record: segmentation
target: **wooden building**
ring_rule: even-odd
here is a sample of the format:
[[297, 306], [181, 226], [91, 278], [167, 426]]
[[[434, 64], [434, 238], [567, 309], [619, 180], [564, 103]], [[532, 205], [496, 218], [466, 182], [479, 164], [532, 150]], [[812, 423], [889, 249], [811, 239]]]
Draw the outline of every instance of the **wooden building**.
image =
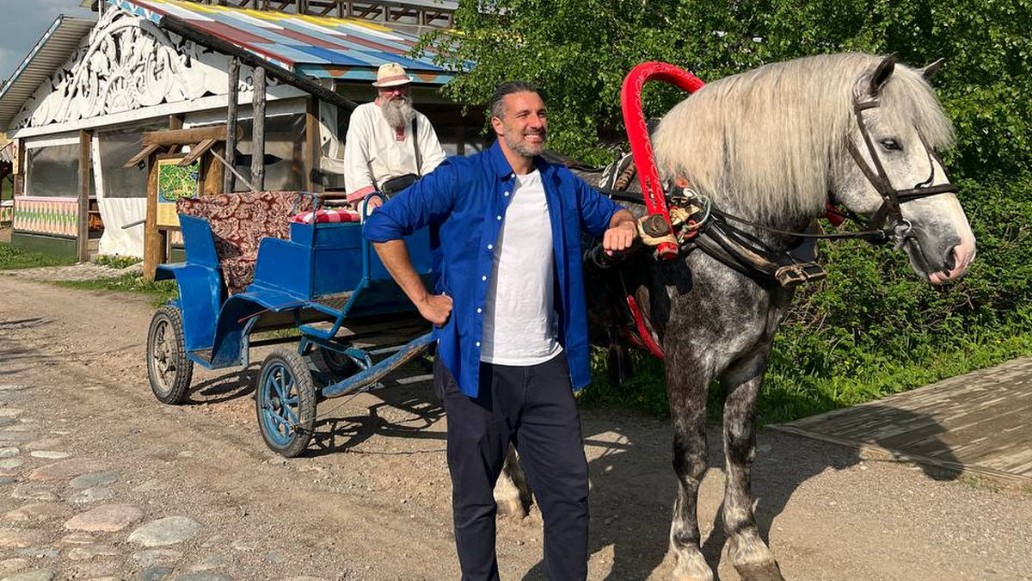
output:
[[[15, 191], [12, 244], [85, 258], [94, 253], [142, 256], [148, 171], [145, 163], [124, 167], [143, 147], [144, 131], [225, 125], [234, 105], [242, 137], [226, 155], [242, 177], [250, 180], [255, 79], [266, 78], [264, 123], [264, 190], [321, 189], [311, 178], [313, 169], [334, 167], [332, 160], [342, 158], [344, 131], [351, 108], [376, 96], [370, 84], [380, 63], [399, 61], [415, 79], [413, 95], [416, 108], [430, 117], [448, 154], [465, 154], [481, 148], [482, 114], [462, 115], [461, 108], [442, 97], [438, 89], [455, 74], [434, 64], [432, 55], [413, 58], [409, 53], [427, 26], [448, 25], [455, 2], [408, 0], [382, 3], [378, 13], [369, 3], [328, 0], [107, 0], [102, 4], [92, 0], [98, 19], [57, 18], [0, 92], [0, 129], [15, 141], [10, 151]], [[238, 180], [235, 191], [248, 187]]]

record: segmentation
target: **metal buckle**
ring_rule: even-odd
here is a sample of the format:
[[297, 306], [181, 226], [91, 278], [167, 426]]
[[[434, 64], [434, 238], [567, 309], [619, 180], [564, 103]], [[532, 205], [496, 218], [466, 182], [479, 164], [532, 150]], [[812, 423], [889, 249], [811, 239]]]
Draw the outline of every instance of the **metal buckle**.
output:
[[816, 263], [812, 262], [797, 263], [779, 267], [775, 273], [774, 277], [781, 287], [786, 288], [793, 288], [802, 284], [826, 278], [827, 274], [823, 267]]

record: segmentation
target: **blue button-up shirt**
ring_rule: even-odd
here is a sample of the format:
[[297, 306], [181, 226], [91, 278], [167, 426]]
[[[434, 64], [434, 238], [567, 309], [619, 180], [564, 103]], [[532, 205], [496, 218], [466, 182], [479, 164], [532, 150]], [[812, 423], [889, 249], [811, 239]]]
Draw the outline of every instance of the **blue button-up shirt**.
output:
[[[463, 393], [472, 397], [477, 396], [485, 307], [492, 270], [494, 251], [516, 182], [514, 172], [496, 142], [489, 150], [469, 157], [448, 159], [434, 171], [391, 199], [369, 216], [364, 227], [364, 237], [373, 242], [395, 241], [429, 224], [439, 243], [440, 261], [435, 293], [444, 293], [453, 298], [453, 310], [447, 322], [436, 330], [438, 341], [437, 355], [454, 377]], [[558, 319], [559, 342], [566, 351], [573, 389], [580, 389], [590, 382], [587, 321], [582, 270], [581, 232], [601, 238], [620, 206], [593, 189], [563, 166], [551, 164], [539, 157], [534, 161], [542, 177], [551, 222], [557, 291], [554, 306]], [[509, 240], [506, 244], [518, 244], [519, 240]]]

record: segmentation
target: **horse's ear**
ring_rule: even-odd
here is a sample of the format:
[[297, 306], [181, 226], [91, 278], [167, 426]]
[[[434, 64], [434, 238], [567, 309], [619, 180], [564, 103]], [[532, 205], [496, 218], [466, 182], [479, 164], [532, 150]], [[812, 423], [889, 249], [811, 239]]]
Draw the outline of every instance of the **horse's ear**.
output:
[[926, 81], [930, 82], [942, 67], [945, 61], [945, 58], [940, 58], [926, 66], [918, 71]]
[[875, 97], [879, 95], [882, 89], [893, 73], [897, 59], [895, 55], [889, 55], [882, 60], [876, 68], [872, 75], [869, 87], [869, 92], [870, 96]]

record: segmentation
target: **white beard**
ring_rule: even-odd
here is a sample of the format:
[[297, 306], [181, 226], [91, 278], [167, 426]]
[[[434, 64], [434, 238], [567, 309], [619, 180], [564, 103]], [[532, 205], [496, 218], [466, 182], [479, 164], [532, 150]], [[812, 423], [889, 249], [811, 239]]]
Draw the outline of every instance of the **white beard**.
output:
[[415, 115], [415, 111], [412, 105], [411, 98], [405, 98], [403, 99], [393, 99], [381, 105], [381, 110], [386, 120], [391, 127], [397, 129], [402, 129], [411, 123]]

